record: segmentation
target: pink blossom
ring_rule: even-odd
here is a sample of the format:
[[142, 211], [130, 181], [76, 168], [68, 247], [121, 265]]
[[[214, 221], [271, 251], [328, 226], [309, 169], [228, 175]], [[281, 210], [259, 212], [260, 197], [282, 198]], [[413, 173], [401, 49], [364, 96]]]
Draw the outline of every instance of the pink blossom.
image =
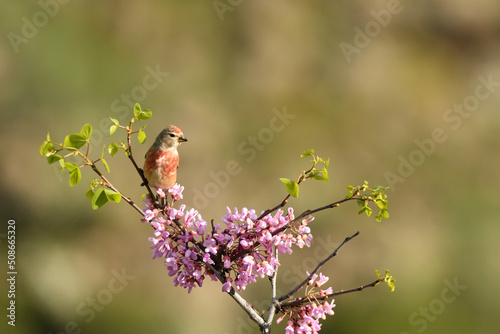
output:
[[231, 288], [231, 281], [229, 277], [224, 284], [222, 286], [222, 291], [225, 292], [230, 292]]
[[245, 270], [247, 273], [248, 275], [251, 272], [255, 263], [255, 262], [252, 256], [251, 256], [248, 255], [243, 258], [242, 263], [247, 266], [247, 269]]
[[288, 323], [287, 321], [287, 327], [285, 329], [285, 334], [294, 334], [295, 332], [293, 325], [292, 327], [293, 323], [294, 322], [289, 321]]
[[327, 302], [326, 301], [322, 304], [323, 308], [327, 314], [332, 315], [334, 314], [334, 311], [332, 310], [336, 305], [334, 303], [335, 301], [336, 300], [332, 299], [330, 304]]
[[224, 267], [225, 269], [229, 269], [231, 266], [231, 264], [230, 257], [226, 255], [226, 256], [223, 257], [224, 263]]
[[265, 275], [269, 276], [273, 275], [273, 274], [275, 270], [273, 266], [267, 261], [265, 261], [258, 263], [256, 266], [256, 271], [260, 276], [262, 279]]
[[[317, 278], [318, 276], [317, 274], [313, 274], [313, 275], [310, 280], [309, 279], [308, 285], [312, 285]], [[310, 275], [308, 271], [307, 270], [306, 273], [309, 277]]]
[[155, 188], [157, 193], [160, 198], [165, 198], [166, 195], [162, 188], [156, 187]]
[[325, 310], [323, 308], [319, 307], [314, 307], [312, 311], [311, 312], [312, 316], [316, 318], [316, 319], [323, 318], [321, 319], [326, 319], [325, 314], [324, 316]]
[[321, 286], [329, 280], [329, 278], [325, 276], [321, 273], [319, 275], [319, 279], [316, 283], [316, 286], [319, 287]]
[[197, 218], [198, 216], [198, 211], [196, 211], [195, 209], [191, 209], [185, 213], [184, 222], [183, 226], [186, 228], [189, 228], [193, 226], [193, 224]]
[[143, 222], [149, 222], [157, 216], [158, 212], [158, 210], [156, 209], [150, 210], [152, 209], [147, 209], [143, 218], [143, 219], [140, 220]]
[[209, 253], [204, 253], [202, 259], [203, 257], [203, 262], [210, 264], [215, 264], [215, 263], [211, 258]]
[[204, 232], [207, 227], [207, 222], [201, 218], [201, 215], [198, 215], [197, 219], [193, 224], [198, 234], [203, 235]]
[[218, 246], [217, 247], [216, 242], [213, 238], [209, 238], [204, 241], [203, 246], [205, 246], [205, 252], [208, 253], [217, 254]]
[[178, 201], [183, 198], [182, 191], [183, 193], [184, 187], [179, 185], [180, 184], [175, 184], [172, 188], [168, 189], [168, 191], [171, 195], [174, 200], [177, 201]]
[[301, 225], [298, 230], [299, 233], [302, 234], [306, 234], [310, 233], [311, 229], [307, 226], [305, 225]]

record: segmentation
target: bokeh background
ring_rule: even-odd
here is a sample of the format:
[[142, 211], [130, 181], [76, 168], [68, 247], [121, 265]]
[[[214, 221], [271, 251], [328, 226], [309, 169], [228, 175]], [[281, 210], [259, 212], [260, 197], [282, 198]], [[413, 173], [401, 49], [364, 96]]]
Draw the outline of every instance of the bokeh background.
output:
[[[147, 144], [135, 144], [134, 151], [139, 163], [156, 134], [169, 123], [181, 127], [189, 141], [181, 146], [180, 183], [185, 186], [184, 203], [191, 207], [196, 202], [204, 218], [219, 220], [227, 206], [266, 209], [280, 202], [285, 193], [279, 177], [295, 178], [310, 164], [299, 156], [304, 149], [314, 148], [319, 155], [331, 158], [330, 183], [306, 182], [301, 188], [300, 197], [289, 202], [298, 212], [343, 198], [346, 186], [362, 184], [365, 179], [373, 185], [389, 185], [390, 219], [381, 223], [357, 213], [355, 202], [318, 214], [312, 226], [316, 241], [311, 248], [284, 259], [278, 287], [284, 292], [330, 248], [358, 230], [362, 233], [342, 249], [341, 253], [323, 269], [335, 290], [355, 287], [375, 279], [374, 269], [390, 269], [397, 283], [393, 294], [384, 285], [336, 298], [336, 315], [323, 322], [324, 333], [492, 333], [498, 330], [499, 223], [498, 216], [500, 97], [500, 3], [494, 0], [378, 1], [185, 1], [68, 1], [44, 0], [0, 3], [0, 91], [1, 209], [2, 213], [1, 248], [5, 255], [7, 219], [15, 219], [17, 228], [17, 327], [7, 326], [4, 315], [0, 327], [14, 333], [257, 333], [244, 312], [212, 281], [190, 293], [174, 286], [160, 259], [152, 262], [148, 238], [152, 232], [126, 204], [110, 204], [94, 212], [85, 196], [92, 173], [85, 169], [82, 183], [70, 189], [67, 172], [60, 174], [37, 153], [48, 131], [59, 142], [88, 122], [94, 126], [92, 153], [99, 157], [102, 147], [121, 138], [108, 136], [109, 115], [124, 122], [132, 117], [131, 100], [154, 112], [147, 124]], [[109, 159], [112, 182], [128, 196], [140, 203], [140, 181], [124, 156]], [[254, 305], [267, 297], [267, 281], [249, 287], [244, 294]], [[428, 154], [418, 153], [417, 141], [429, 142], [435, 128], [444, 134], [427, 146]], [[231, 161], [238, 163], [238, 172], [226, 179], [221, 176]], [[3, 278], [1, 301], [5, 313], [7, 284]], [[470, 110], [459, 113], [449, 109], [467, 103]], [[402, 161], [412, 159], [412, 169], [401, 167]], [[6, 256], [2, 256], [3, 269], [6, 273]], [[284, 332], [281, 324], [273, 332]]]

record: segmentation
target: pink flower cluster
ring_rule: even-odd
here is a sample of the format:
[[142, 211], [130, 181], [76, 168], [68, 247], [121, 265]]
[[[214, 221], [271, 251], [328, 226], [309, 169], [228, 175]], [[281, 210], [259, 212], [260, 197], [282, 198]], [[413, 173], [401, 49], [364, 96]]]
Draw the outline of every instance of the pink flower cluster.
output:
[[[333, 298], [329, 304], [327, 301], [320, 303], [319, 301], [320, 297], [324, 297], [332, 293], [332, 289], [330, 286], [328, 289], [317, 292], [309, 291], [306, 290], [306, 297], [311, 303], [292, 307], [286, 314], [291, 318], [287, 321], [286, 334], [291, 334], [295, 333], [300, 334], [317, 334], [321, 328], [321, 324], [319, 323], [319, 319], [325, 319], [327, 315], [333, 315], [334, 313], [333, 309], [335, 306]], [[319, 287], [328, 281], [328, 278], [320, 273], [318, 282], [316, 280], [319, 276], [314, 274], [308, 284], [310, 286]], [[277, 320], [277, 324], [284, 319], [284, 315]]]
[[[312, 216], [295, 225], [293, 208], [288, 208], [288, 215], [284, 216], [283, 210], [277, 210], [274, 215], [269, 214], [258, 220], [255, 211], [244, 208], [240, 214], [236, 207], [233, 212], [227, 207], [227, 215], [222, 217], [222, 221], [227, 227], [223, 230], [213, 234], [219, 245], [225, 245], [225, 259], [233, 261], [226, 261], [224, 266], [235, 274], [234, 282], [235, 288], [239, 291], [245, 289], [248, 284], [255, 282], [257, 277], [272, 276], [276, 266], [281, 265], [273, 253], [274, 246], [280, 254], [292, 254], [292, 245], [297, 244], [300, 248], [311, 245], [312, 237], [308, 223], [315, 219]], [[233, 281], [233, 277], [228, 277], [222, 291], [229, 291]]]
[[[141, 221], [147, 222], [155, 229], [154, 236], [148, 239], [152, 242], [153, 258], [165, 258], [165, 263], [169, 272], [169, 276], [174, 276], [174, 286], [178, 285], [182, 287], [187, 288], [189, 293], [195, 286], [201, 286], [206, 275], [210, 276], [213, 280], [217, 280], [216, 276], [203, 263], [202, 256], [208, 255], [203, 252], [201, 246], [203, 243], [204, 232], [207, 227], [207, 224], [196, 210], [192, 209], [186, 211], [186, 206], [181, 204], [180, 209], [168, 208], [166, 215], [159, 215], [160, 211], [153, 206], [150, 199], [145, 199], [146, 206], [145, 215]], [[183, 196], [178, 193], [172, 194], [174, 200]], [[182, 192], [182, 188], [178, 189]]]
[[[222, 291], [229, 292], [233, 286], [238, 291], [243, 290], [258, 277], [271, 276], [280, 264], [272, 250], [276, 249], [280, 254], [291, 254], [293, 244], [302, 247], [311, 245], [312, 237], [308, 224], [315, 218], [311, 216], [295, 223], [293, 209], [289, 208], [286, 216], [283, 210], [277, 210], [273, 215], [269, 214], [258, 220], [255, 211], [243, 208], [240, 214], [236, 208], [232, 211], [227, 207], [227, 214], [222, 217], [222, 222], [207, 229], [208, 224], [195, 209], [186, 210], [186, 205], [181, 205], [179, 209], [171, 207], [163, 214], [153, 206], [150, 200], [146, 198], [146, 210], [142, 221], [150, 224], [155, 228], [154, 236], [149, 239], [152, 243], [153, 258], [164, 258], [170, 276], [174, 276], [174, 285], [179, 285], [191, 291], [193, 287], [200, 286], [207, 275], [214, 280], [218, 279], [207, 264], [212, 265], [217, 271], [226, 273], [226, 280], [222, 287]], [[177, 185], [169, 190], [175, 201], [182, 198], [183, 187]]]

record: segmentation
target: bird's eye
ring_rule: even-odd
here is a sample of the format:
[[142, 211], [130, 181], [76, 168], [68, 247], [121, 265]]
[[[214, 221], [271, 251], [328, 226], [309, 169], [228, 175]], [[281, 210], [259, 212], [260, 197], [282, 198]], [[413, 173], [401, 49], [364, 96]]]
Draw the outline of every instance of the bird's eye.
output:
[[169, 137], [174, 138], [175, 136], [175, 134], [171, 133], [170, 132]]

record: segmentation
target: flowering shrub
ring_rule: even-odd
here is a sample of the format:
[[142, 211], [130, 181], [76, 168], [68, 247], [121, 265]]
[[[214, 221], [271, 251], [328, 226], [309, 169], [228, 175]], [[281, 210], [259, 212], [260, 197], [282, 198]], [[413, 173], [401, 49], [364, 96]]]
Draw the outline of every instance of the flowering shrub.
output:
[[[274, 315], [281, 314], [276, 323], [287, 319], [285, 333], [317, 333], [321, 328], [319, 321], [334, 313], [334, 296], [361, 290], [384, 281], [393, 292], [394, 280], [388, 270], [383, 277], [377, 270], [377, 279], [369, 283], [352, 289], [335, 291], [331, 287], [321, 288], [329, 279], [318, 271], [349, 241], [360, 233], [358, 232], [347, 238], [327, 257], [321, 261], [311, 273], [306, 272], [303, 281], [281, 296], [276, 295], [277, 269], [280, 265], [279, 256], [291, 255], [296, 248], [310, 247], [313, 241], [310, 224], [315, 218], [311, 215], [317, 212], [338, 207], [345, 202], [355, 200], [360, 207], [359, 214], [372, 215], [371, 202], [380, 210], [376, 217], [377, 222], [388, 217], [388, 205], [384, 187], [370, 188], [366, 180], [362, 186], [347, 186], [348, 192], [345, 198], [296, 215], [292, 207], [285, 208], [290, 197], [298, 197], [300, 184], [309, 179], [328, 181], [328, 169], [329, 161], [315, 155], [313, 150], [305, 150], [300, 156], [311, 159], [312, 167], [301, 173], [296, 181], [286, 178], [281, 178], [288, 194], [281, 202], [272, 208], [258, 213], [253, 209], [226, 208], [226, 213], [215, 225], [213, 219], [209, 225], [195, 208], [188, 208], [183, 204], [176, 208], [176, 203], [183, 199], [183, 187], [176, 183], [166, 194], [162, 189], [156, 188], [156, 197], [132, 155], [131, 137], [136, 133], [141, 144], [146, 141], [144, 126], [137, 131], [132, 130], [134, 122], [148, 120], [152, 115], [151, 111], [143, 109], [136, 103], [133, 118], [128, 125], [121, 125], [113, 118], [110, 135], [120, 128], [127, 132], [126, 142], [109, 144], [108, 152], [112, 157], [121, 149], [130, 160], [146, 187], [148, 194], [143, 196], [144, 210], [116, 188], [111, 183], [101, 172], [97, 163], [101, 163], [109, 173], [109, 167], [103, 152], [100, 158], [93, 160], [88, 157], [92, 127], [87, 123], [79, 133], [68, 135], [62, 144], [52, 141], [49, 135], [40, 148], [40, 154], [48, 159], [48, 163], [57, 163], [70, 174], [70, 186], [80, 183], [82, 167], [89, 166], [100, 177], [92, 181], [86, 195], [90, 199], [93, 208], [97, 209], [108, 202], [119, 202], [123, 199], [141, 215], [141, 221], [153, 227], [153, 236], [149, 238], [154, 258], [163, 258], [169, 276], [173, 277], [174, 286], [180, 286], [191, 292], [194, 287], [202, 287], [205, 278], [221, 282], [221, 291], [230, 295], [259, 327], [262, 333], [270, 333]], [[271, 302], [267, 310], [257, 310], [238, 293], [249, 285], [267, 276], [271, 283]], [[84, 160], [82, 165], [65, 162], [65, 158], [76, 154]], [[303, 297], [293, 296], [303, 290]], [[87, 151], [79, 150], [87, 144]]]

